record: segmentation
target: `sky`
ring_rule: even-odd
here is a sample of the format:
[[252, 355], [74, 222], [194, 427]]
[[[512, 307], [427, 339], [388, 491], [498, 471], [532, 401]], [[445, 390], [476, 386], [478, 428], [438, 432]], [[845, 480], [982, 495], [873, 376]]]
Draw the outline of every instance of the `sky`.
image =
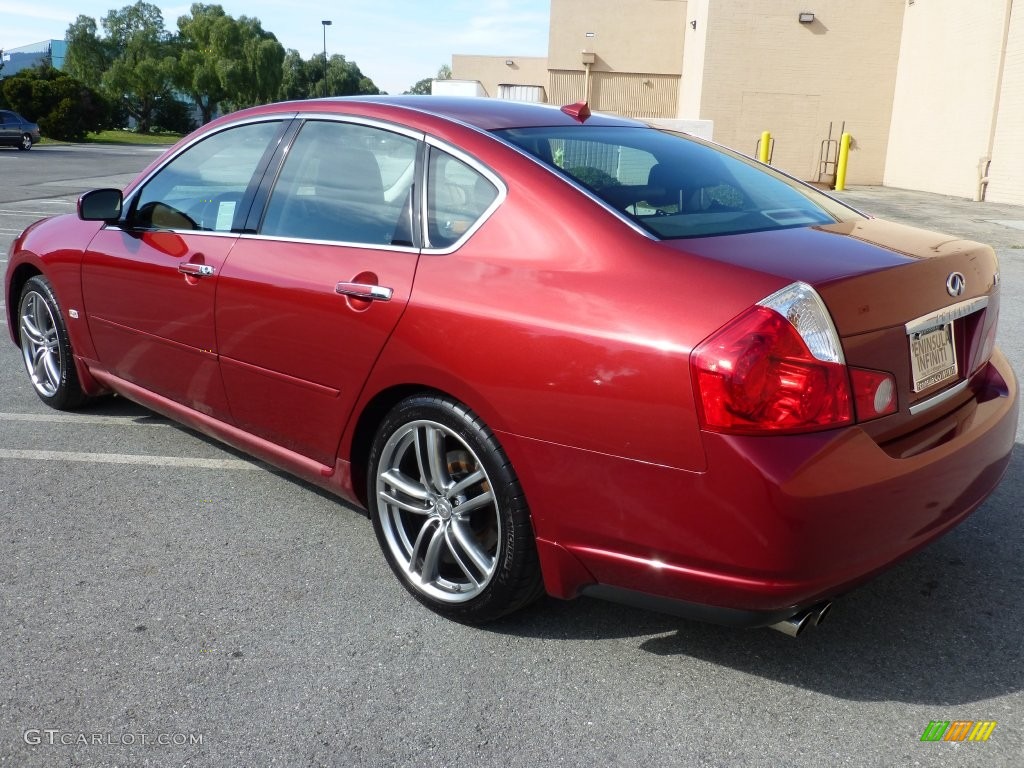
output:
[[[451, 54], [478, 54], [504, 56], [547, 56], [550, 0], [352, 0], [330, 4], [298, 0], [223, 0], [219, 4], [233, 17], [257, 17], [265, 30], [272, 32], [286, 49], [296, 49], [306, 58], [324, 49], [322, 20], [329, 19], [333, 25], [326, 27], [328, 55], [343, 54], [381, 89], [393, 94], [405, 91], [420, 79], [434, 76], [441, 65], [451, 63]], [[15, 0], [0, 0], [0, 49], [13, 48], [50, 39], [63, 39], [67, 27], [81, 14], [94, 18], [98, 25], [108, 11], [133, 4], [134, 0], [47, 0], [38, 4]], [[189, 13], [191, 3], [158, 2], [154, 2], [162, 11], [166, 29], [175, 31], [178, 17]]]

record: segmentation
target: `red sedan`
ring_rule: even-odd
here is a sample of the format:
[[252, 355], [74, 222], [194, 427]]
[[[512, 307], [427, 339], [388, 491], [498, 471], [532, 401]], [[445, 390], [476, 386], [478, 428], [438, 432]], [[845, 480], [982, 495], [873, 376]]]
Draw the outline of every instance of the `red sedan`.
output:
[[990, 247], [873, 219], [746, 157], [690, 137], [587, 111], [480, 99], [373, 97], [270, 105], [228, 115], [186, 138], [123, 190], [96, 190], [81, 197], [77, 213], [32, 224], [12, 245], [5, 287], [9, 326], [37, 395], [54, 408], [71, 409], [113, 391], [367, 507], [386, 560], [408, 590], [431, 609], [461, 621], [482, 622], [521, 608], [545, 592], [564, 599], [586, 593], [740, 626], [774, 625], [792, 634], [822, 619], [831, 599], [959, 524], [995, 488], [1008, 464], [1018, 413], [1016, 377], [995, 343], [1000, 296], [998, 265]]

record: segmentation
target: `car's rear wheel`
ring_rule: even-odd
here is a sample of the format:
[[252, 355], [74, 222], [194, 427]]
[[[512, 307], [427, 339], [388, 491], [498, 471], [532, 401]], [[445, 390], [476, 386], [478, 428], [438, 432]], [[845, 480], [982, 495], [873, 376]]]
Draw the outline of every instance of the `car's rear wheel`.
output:
[[524, 494], [510, 463], [492, 432], [466, 406], [444, 397], [423, 395], [400, 402], [387, 416], [378, 431], [371, 450], [368, 474], [368, 503], [377, 537], [390, 565], [407, 589], [422, 603], [443, 616], [470, 623], [483, 623], [523, 607], [543, 593], [532, 526]]
[[24, 364], [37, 394], [44, 403], [56, 409], [69, 410], [80, 406], [86, 399], [81, 388], [74, 362], [70, 340], [51, 284], [44, 276], [34, 276], [27, 281], [21, 293], [18, 312], [19, 334]]
[[33, 141], [31, 135], [27, 133], [22, 135], [18, 148], [24, 151], [30, 150], [33, 146]]

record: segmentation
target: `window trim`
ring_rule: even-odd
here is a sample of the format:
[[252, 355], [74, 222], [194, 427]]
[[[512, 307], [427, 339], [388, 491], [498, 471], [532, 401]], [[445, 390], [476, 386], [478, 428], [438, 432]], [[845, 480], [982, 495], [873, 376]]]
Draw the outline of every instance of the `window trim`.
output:
[[483, 226], [507, 197], [507, 186], [498, 174], [473, 156], [434, 136], [427, 136], [425, 140], [428, 149], [437, 149], [459, 160], [482, 175], [495, 186], [497, 193], [493, 201], [465, 232], [453, 244], [443, 247], [437, 247], [429, 245], [428, 226], [428, 212], [429, 158], [424, 158], [420, 196], [421, 237], [423, 238], [423, 253], [435, 255], [446, 255], [456, 251]]
[[[247, 226], [238, 236], [245, 239], [272, 242], [294, 242], [330, 246], [399, 252], [420, 253], [425, 231], [418, 215], [419, 205], [417, 196], [422, 195], [420, 179], [423, 173], [425, 134], [421, 132], [393, 122], [360, 116], [323, 112], [295, 113], [285, 140], [281, 142], [270, 164], [265, 172], [246, 222]], [[413, 187], [413, 235], [421, 240], [411, 246], [365, 243], [262, 234], [262, 228], [272, 194], [278, 183], [286, 160], [307, 122], [329, 122], [360, 125], [402, 135], [417, 142]]]

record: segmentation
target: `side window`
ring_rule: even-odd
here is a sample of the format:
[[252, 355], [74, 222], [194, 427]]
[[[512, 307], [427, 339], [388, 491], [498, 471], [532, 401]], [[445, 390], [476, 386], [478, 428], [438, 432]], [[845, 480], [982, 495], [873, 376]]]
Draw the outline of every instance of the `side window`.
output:
[[427, 190], [427, 227], [430, 247], [443, 248], [453, 245], [468, 231], [486, 211], [498, 195], [498, 190], [485, 176], [462, 161], [433, 147], [430, 153]]
[[370, 245], [413, 245], [412, 218], [412, 196], [419, 142], [415, 139], [370, 126], [331, 121], [309, 121], [302, 128], [290, 150], [270, 198], [260, 232], [265, 235]]
[[270, 121], [244, 125], [216, 133], [185, 150], [148, 181], [136, 199], [130, 219], [132, 225], [147, 228], [228, 232], [240, 225], [243, 215], [239, 205], [255, 171], [279, 130], [280, 121]]

